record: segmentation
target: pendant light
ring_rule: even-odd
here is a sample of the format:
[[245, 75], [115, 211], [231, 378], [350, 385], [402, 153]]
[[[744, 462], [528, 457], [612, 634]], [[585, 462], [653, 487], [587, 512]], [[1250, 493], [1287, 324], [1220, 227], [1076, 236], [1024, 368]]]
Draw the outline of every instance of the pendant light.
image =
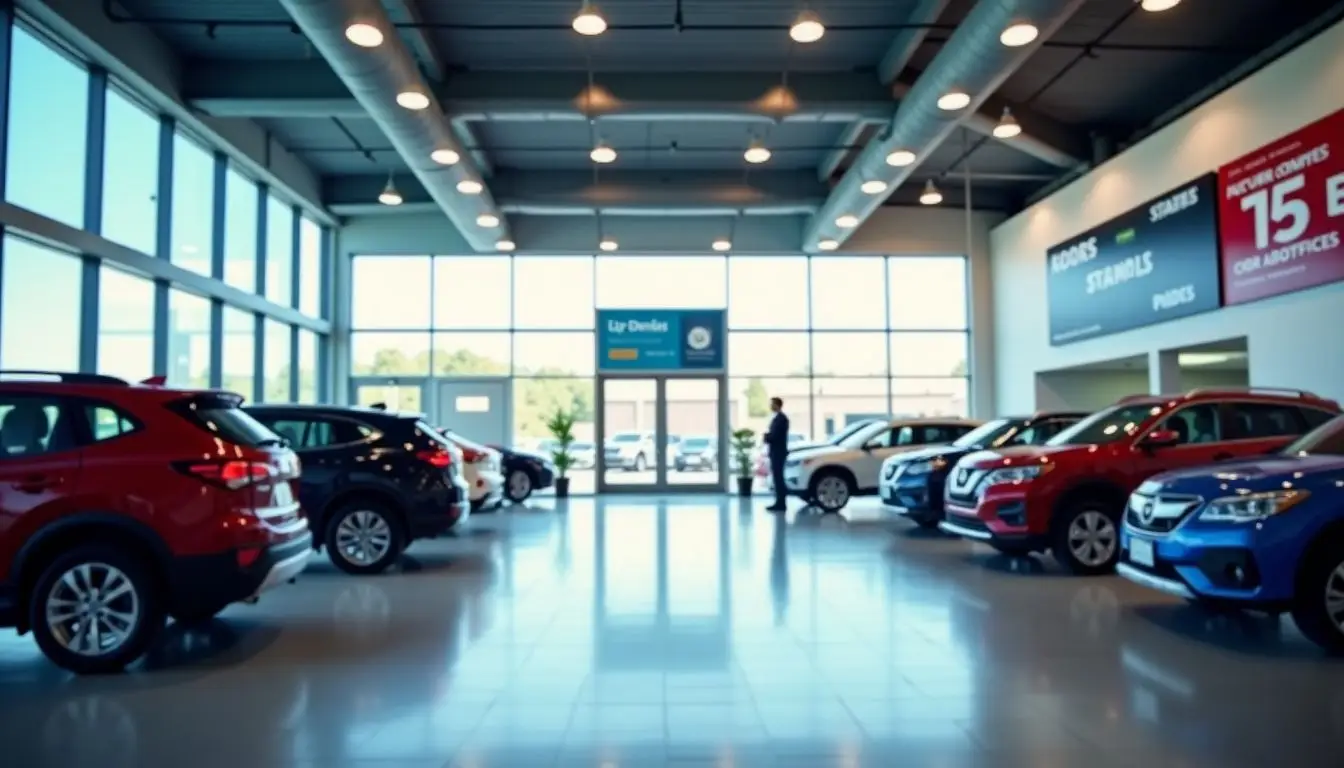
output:
[[613, 162], [617, 159], [617, 152], [611, 147], [603, 141], [599, 141], [595, 147], [590, 151], [590, 157], [593, 162], [600, 164], [609, 164]]
[[595, 4], [586, 0], [582, 5], [580, 10], [572, 22], [572, 27], [577, 33], [587, 36], [595, 36], [600, 35], [606, 31], [608, 27], [607, 22]]
[[945, 111], [957, 111], [966, 108], [972, 100], [966, 92], [955, 90], [947, 93], [938, 98], [937, 104], [939, 108]]
[[921, 204], [930, 206], [940, 204], [943, 200], [943, 196], [930, 178], [927, 182], [919, 200]]
[[906, 167], [914, 164], [917, 159], [915, 153], [905, 149], [897, 149], [888, 154], [886, 158], [886, 162], [889, 166], [896, 167]]
[[397, 103], [404, 108], [415, 111], [420, 111], [428, 108], [430, 102], [428, 96], [419, 90], [406, 90], [398, 93], [396, 97]]
[[485, 213], [478, 216], [475, 223], [484, 228], [493, 228], [499, 226], [500, 222], [499, 217], [489, 213]]
[[834, 251], [838, 249], [839, 245], [838, 241], [833, 239], [823, 239], [818, 244], [818, 249], [822, 251]]
[[403, 197], [394, 185], [392, 174], [389, 174], [387, 182], [384, 188], [378, 197], [379, 202], [385, 205], [392, 206], [400, 205], [403, 201]]
[[433, 150], [430, 156], [435, 163], [445, 166], [450, 166], [459, 162], [461, 156], [453, 149], [444, 147]]
[[863, 182], [860, 189], [866, 194], [875, 195], [885, 192], [888, 188], [888, 183], [879, 179], [870, 179]]
[[789, 33], [791, 39], [798, 43], [806, 44], [815, 42], [823, 37], [826, 31], [824, 25], [816, 14], [809, 10], [803, 10], [790, 28]]
[[1001, 43], [1007, 47], [1022, 47], [1035, 41], [1039, 35], [1039, 28], [1029, 22], [1016, 22], [1004, 29], [1000, 36]]
[[1144, 11], [1153, 12], [1161, 12], [1169, 10], [1177, 6], [1182, 0], [1141, 0], [1140, 6]]
[[1016, 119], [1012, 114], [1009, 108], [1005, 107], [1000, 120], [993, 130], [993, 134], [996, 138], [1003, 139], [1011, 139], [1018, 136], [1022, 133], [1022, 128]]
[[744, 153], [744, 158], [748, 163], [757, 164], [761, 164], [769, 161], [772, 155], [771, 151], [761, 143], [759, 139], [753, 139], [749, 147]]
[[347, 26], [345, 33], [346, 38], [355, 45], [365, 48], [376, 48], [384, 42], [384, 36], [380, 29], [372, 24], [361, 22], [354, 22]]
[[503, 239], [496, 241], [495, 247], [498, 251], [505, 252], [510, 252], [514, 250], [516, 246], [513, 240]]
[[482, 183], [473, 179], [465, 179], [457, 183], [456, 188], [460, 193], [468, 195], [478, 195], [482, 193], [484, 188]]
[[835, 218], [835, 225], [842, 229], [852, 229], [858, 226], [859, 220], [857, 216], [850, 214], [845, 214]]

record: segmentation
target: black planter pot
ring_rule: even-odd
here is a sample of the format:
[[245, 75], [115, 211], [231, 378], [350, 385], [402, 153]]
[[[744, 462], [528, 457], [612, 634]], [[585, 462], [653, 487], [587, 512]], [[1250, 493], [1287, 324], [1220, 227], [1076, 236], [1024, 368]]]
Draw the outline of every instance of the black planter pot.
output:
[[752, 494], [754, 477], [738, 477], [737, 481], [738, 497], [750, 497]]
[[569, 490], [570, 478], [566, 477], [560, 477], [555, 479], [555, 498], [567, 498], [569, 494]]

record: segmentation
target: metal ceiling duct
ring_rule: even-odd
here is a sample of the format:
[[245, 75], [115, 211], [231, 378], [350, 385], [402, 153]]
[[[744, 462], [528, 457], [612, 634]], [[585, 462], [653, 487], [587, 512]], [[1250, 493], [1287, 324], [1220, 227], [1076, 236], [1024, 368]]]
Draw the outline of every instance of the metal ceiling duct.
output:
[[[834, 220], [843, 215], [854, 215], [862, 222], [915, 171], [920, 163], [954, 131], [962, 118], [973, 114], [1015, 71], [1083, 5], [1087, 0], [979, 0], [900, 102], [888, 128], [871, 141], [830, 194], [825, 205], [811, 218], [805, 231], [803, 249], [814, 252], [822, 239], [846, 240], [854, 230], [837, 227]], [[1011, 24], [1028, 19], [1041, 30], [1035, 42], [1023, 47], [1007, 47], [1000, 42], [1000, 33]], [[972, 96], [966, 108], [952, 112], [938, 108], [938, 98], [956, 89]], [[914, 164], [898, 168], [887, 165], [886, 156], [898, 148], [914, 152], [918, 158]], [[877, 179], [888, 182], [888, 195], [867, 195], [860, 189], [863, 182]]]
[[[483, 180], [470, 155], [459, 142], [432, 89], [423, 78], [413, 56], [379, 0], [280, 0], [282, 6], [372, 119], [380, 127], [414, 175], [475, 251], [494, 251], [496, 240], [509, 239], [508, 225], [487, 189], [479, 195], [464, 195], [456, 191], [457, 182], [466, 179]], [[346, 26], [355, 21], [376, 26], [385, 34], [381, 46], [361, 49], [345, 39]], [[395, 102], [398, 93], [413, 88], [429, 97], [429, 107], [418, 111], [405, 108]], [[451, 149], [458, 153], [460, 160], [452, 166], [442, 166], [430, 158], [434, 149]], [[485, 214], [500, 217], [499, 227], [487, 228], [477, 225], [477, 217]]]

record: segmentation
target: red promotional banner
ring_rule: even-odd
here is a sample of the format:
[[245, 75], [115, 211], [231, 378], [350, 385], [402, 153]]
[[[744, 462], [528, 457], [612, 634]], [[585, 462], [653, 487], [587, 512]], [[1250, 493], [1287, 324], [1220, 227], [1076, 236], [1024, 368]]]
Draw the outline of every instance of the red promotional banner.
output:
[[1344, 160], [1344, 109], [1220, 168], [1219, 177], [1221, 261], [1225, 305], [1246, 303], [1344, 279]]

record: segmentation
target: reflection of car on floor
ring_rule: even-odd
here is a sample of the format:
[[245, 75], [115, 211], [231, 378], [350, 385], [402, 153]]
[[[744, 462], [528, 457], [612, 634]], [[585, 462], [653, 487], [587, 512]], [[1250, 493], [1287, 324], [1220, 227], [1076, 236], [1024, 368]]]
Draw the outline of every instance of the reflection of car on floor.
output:
[[988, 543], [1003, 552], [1017, 554], [1049, 550], [1063, 566], [1078, 574], [1097, 574], [1113, 570], [1119, 554], [1119, 527], [1128, 496], [1143, 480], [1164, 471], [1265, 454], [1278, 449], [1339, 412], [1339, 404], [1306, 393], [1289, 390], [1233, 389], [1197, 389], [1185, 395], [1132, 396], [1064, 430], [1041, 447], [1012, 447], [970, 454], [955, 466], [946, 489], [946, 518], [940, 526], [945, 532]]
[[981, 422], [955, 418], [903, 419], [869, 422], [830, 445], [795, 449], [789, 452], [785, 462], [784, 475], [789, 494], [803, 497], [826, 512], [834, 512], [845, 507], [853, 496], [877, 494], [882, 462], [891, 456], [926, 446], [949, 443], [976, 428]]
[[556, 468], [550, 456], [532, 452], [498, 446], [490, 446], [501, 456], [501, 471], [504, 477], [504, 497], [514, 503], [521, 503], [531, 496], [534, 491], [543, 490], [552, 486], [555, 478]]
[[653, 465], [655, 457], [655, 440], [652, 432], [631, 432], [618, 432], [605, 441], [603, 457], [606, 469], [619, 469], [628, 471], [641, 472]]
[[716, 437], [708, 436], [689, 436], [680, 441], [673, 465], [678, 472], [697, 471], [715, 471], [718, 466], [718, 441]]
[[374, 574], [388, 569], [413, 540], [435, 537], [449, 531], [470, 514], [466, 504], [467, 489], [461, 477], [461, 455], [415, 413], [402, 413], [375, 408], [304, 405], [260, 404], [245, 407], [248, 413], [293, 445], [302, 462], [301, 501], [315, 532], [317, 546], [324, 547], [332, 564], [351, 574]]
[[463, 458], [463, 475], [469, 491], [472, 512], [495, 510], [503, 503], [505, 491], [505, 480], [502, 470], [502, 458], [499, 452], [484, 445], [475, 442], [447, 428], [439, 430], [446, 439], [461, 451]]
[[240, 410], [238, 395], [143, 386], [92, 374], [7, 374], [0, 393], [0, 625], [32, 633], [39, 647], [52, 662], [75, 673], [116, 672], [142, 656], [162, 633], [167, 615], [186, 622], [207, 619], [228, 606], [295, 578], [311, 554], [311, 533], [296, 496], [299, 461], [282, 440]]
[[1290, 445], [1280, 455], [1157, 475], [1140, 485], [1127, 504], [1122, 540], [1123, 554], [1118, 569], [1120, 575], [1151, 588], [1194, 601], [1291, 613], [1305, 637], [1334, 652], [1344, 652], [1344, 419], [1340, 416]]
[[1038, 413], [1031, 416], [1002, 418], [991, 421], [962, 436], [950, 444], [895, 455], [887, 459], [882, 465], [880, 496], [886, 508], [896, 514], [907, 517], [923, 528], [936, 528], [944, 516], [943, 501], [946, 478], [953, 465], [969, 453], [990, 448], [1041, 444], [1058, 432], [1087, 415], [1083, 413]]

